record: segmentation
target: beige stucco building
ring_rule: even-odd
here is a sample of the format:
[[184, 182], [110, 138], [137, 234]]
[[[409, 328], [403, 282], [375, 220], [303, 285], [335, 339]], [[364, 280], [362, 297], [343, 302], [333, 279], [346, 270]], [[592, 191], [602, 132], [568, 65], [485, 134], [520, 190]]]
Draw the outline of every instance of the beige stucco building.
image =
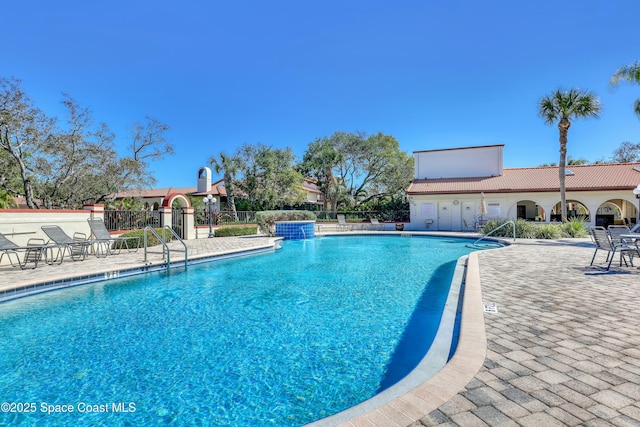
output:
[[[560, 220], [560, 200], [558, 167], [503, 168], [503, 145], [484, 146], [414, 152], [415, 166], [414, 178], [407, 192], [410, 203], [411, 220], [407, 230], [440, 230], [457, 231], [474, 230], [479, 219], [503, 218], [510, 219], [521, 218], [542, 223], [547, 223]], [[640, 182], [640, 163], [621, 164], [598, 164], [566, 167], [566, 195], [568, 215], [584, 217], [590, 226], [635, 223], [638, 216], [638, 202], [633, 192]]]

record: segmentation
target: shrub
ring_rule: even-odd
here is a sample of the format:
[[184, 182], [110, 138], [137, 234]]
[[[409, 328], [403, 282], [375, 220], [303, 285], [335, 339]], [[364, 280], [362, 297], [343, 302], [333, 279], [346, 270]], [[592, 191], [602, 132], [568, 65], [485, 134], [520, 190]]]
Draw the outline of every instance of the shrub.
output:
[[308, 220], [316, 221], [316, 216], [312, 211], [293, 210], [288, 211], [264, 211], [256, 213], [256, 221], [261, 231], [262, 232], [268, 235], [272, 235], [274, 226], [276, 221], [285, 221]]
[[[508, 224], [499, 229], [498, 228], [510, 220], [505, 219], [492, 219], [487, 222], [483, 228], [483, 232], [486, 234], [494, 230], [498, 229], [498, 230], [491, 234], [492, 236], [501, 237], [513, 237], [514, 231], [513, 224]], [[521, 238], [532, 238], [535, 236], [536, 226], [535, 224], [521, 219], [514, 220], [515, 225], [516, 237]]]
[[562, 234], [561, 229], [561, 225], [551, 224], [546, 224], [537, 226], [536, 235], [535, 237], [541, 239], [556, 239], [560, 238]]
[[518, 219], [515, 221], [516, 225], [516, 237], [521, 238], [535, 238], [538, 226], [538, 225], [529, 221], [522, 219]]
[[578, 218], [574, 217], [564, 223], [560, 226], [563, 234], [569, 237], [577, 238], [578, 237], [588, 237], [588, 231], [585, 226], [585, 222], [584, 218]]
[[[144, 230], [137, 230], [122, 234], [122, 237], [140, 237], [140, 247], [144, 247]], [[170, 242], [173, 238], [173, 234], [169, 231], [163, 228], [158, 228], [154, 230], [163, 238], [165, 242]], [[151, 232], [147, 232], [147, 247], [156, 246], [160, 244], [160, 241]], [[135, 241], [128, 240], [123, 247], [129, 248], [130, 246], [132, 249], [134, 244], [135, 246]]]
[[241, 236], [249, 235], [253, 235], [257, 234], [258, 226], [256, 225], [250, 225], [246, 226], [239, 226], [225, 227], [219, 228], [215, 230], [215, 237]]
[[[564, 236], [569, 237], [586, 237], [588, 234], [583, 218], [573, 218], [569, 221], [562, 224], [540, 224], [520, 219], [515, 220], [516, 238], [522, 238], [556, 239]], [[491, 219], [485, 225], [482, 231], [486, 234], [490, 233], [509, 221], [506, 219]], [[513, 225], [509, 224], [491, 234], [492, 236], [501, 237], [513, 237]]]

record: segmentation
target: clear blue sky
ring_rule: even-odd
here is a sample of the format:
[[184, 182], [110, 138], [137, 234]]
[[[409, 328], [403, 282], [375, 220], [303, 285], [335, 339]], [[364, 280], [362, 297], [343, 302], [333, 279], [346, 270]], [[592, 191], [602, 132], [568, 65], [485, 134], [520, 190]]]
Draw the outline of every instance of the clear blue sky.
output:
[[568, 155], [593, 161], [610, 157], [623, 140], [640, 144], [640, 122], [633, 113], [632, 104], [640, 95], [640, 86], [627, 84], [610, 91], [608, 81], [618, 67], [640, 60], [638, 33], [640, 0], [548, 0], [526, 1], [500, 0], [432, 0], [214, 1], [118, 0], [103, 2], [80, 0], [22, 0], [3, 2], [0, 76], [21, 78], [23, 88], [40, 108], [51, 115], [61, 115], [62, 92], [72, 96], [115, 132], [123, 153], [127, 143], [127, 132], [133, 122], [151, 116], [171, 126], [168, 136], [176, 147], [176, 154], [152, 165], [159, 187], [195, 186], [198, 168], [219, 151], [233, 152], [239, 144], [260, 142], [278, 148], [291, 147], [300, 158], [311, 141], [338, 131], [382, 132], [396, 137], [405, 152], [478, 145], [505, 144], [505, 167], [536, 166], [558, 160], [558, 131], [537, 116], [537, 101], [559, 87], [588, 89], [597, 93], [604, 104], [601, 119], [576, 121], [569, 131]]

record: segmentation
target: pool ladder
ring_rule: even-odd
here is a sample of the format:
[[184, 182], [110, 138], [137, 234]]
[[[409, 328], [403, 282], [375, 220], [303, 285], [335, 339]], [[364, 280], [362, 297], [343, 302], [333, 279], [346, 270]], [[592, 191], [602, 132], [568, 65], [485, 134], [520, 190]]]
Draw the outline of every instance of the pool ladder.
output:
[[[147, 263], [147, 254], [149, 251], [147, 250], [148, 244], [147, 232], [149, 231], [159, 240], [163, 247], [163, 260], [166, 259], [167, 270], [170, 270], [171, 262], [171, 251], [166, 241], [158, 233], [154, 228], [150, 226], [146, 226], [144, 230], [144, 262]], [[173, 237], [183, 245], [184, 249], [183, 251], [185, 255], [184, 254], [185, 270], [188, 265], [188, 251], [187, 246], [183, 239], [169, 226], [165, 226], [163, 230], [168, 229], [173, 236]]]

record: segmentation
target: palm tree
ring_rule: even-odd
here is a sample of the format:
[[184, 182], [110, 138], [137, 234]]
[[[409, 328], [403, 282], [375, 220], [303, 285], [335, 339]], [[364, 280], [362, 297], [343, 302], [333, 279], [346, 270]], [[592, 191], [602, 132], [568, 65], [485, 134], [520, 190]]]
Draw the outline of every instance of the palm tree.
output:
[[223, 173], [223, 179], [227, 197], [227, 204], [232, 213], [234, 221], [238, 222], [238, 217], [235, 204], [234, 185], [235, 176], [237, 173], [240, 165], [238, 157], [221, 152], [218, 157], [212, 156], [209, 160], [216, 173]]
[[[615, 87], [622, 81], [626, 81], [631, 83], [635, 83], [640, 85], [640, 62], [637, 61], [632, 64], [619, 68], [612, 77], [610, 81], [611, 86]], [[640, 97], [634, 103], [634, 110], [636, 114], [640, 119]]]
[[571, 125], [571, 121], [578, 118], [597, 117], [601, 111], [600, 100], [594, 93], [577, 89], [571, 89], [567, 91], [559, 89], [551, 94], [542, 98], [539, 102], [539, 114], [544, 120], [546, 124], [552, 124], [558, 122], [560, 148], [559, 169], [559, 178], [561, 198], [561, 217], [563, 222], [566, 221], [566, 200], [565, 173], [568, 131]]

